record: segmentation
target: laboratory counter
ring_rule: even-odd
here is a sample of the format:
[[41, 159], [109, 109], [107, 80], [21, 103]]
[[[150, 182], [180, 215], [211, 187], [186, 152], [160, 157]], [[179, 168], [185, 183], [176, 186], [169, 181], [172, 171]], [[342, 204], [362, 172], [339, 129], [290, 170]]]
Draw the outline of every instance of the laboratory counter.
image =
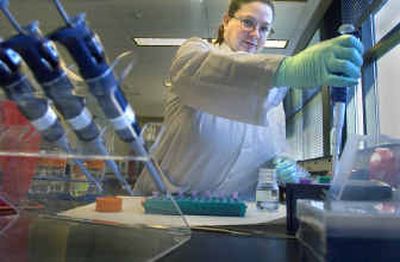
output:
[[22, 212], [18, 218], [7, 225], [1, 225], [8, 227], [0, 237], [0, 261], [7, 262], [30, 261], [71, 261], [75, 262], [104, 261], [145, 261], [149, 259], [149, 254], [154, 251], [153, 257], [157, 257], [158, 261], [285, 261], [314, 261], [301, 246], [295, 237], [286, 234], [285, 218], [261, 225], [194, 227], [191, 231], [191, 237], [182, 242], [174, 250], [155, 256], [158, 250], [166, 249], [174, 245], [171, 239], [161, 232], [163, 229], [152, 228], [120, 227], [118, 225], [95, 223], [84, 221], [72, 220], [36, 214], [35, 212]]
[[234, 261], [288, 261], [292, 262], [301, 261], [317, 261], [308, 251], [301, 246], [295, 236], [286, 234], [286, 219], [280, 219], [264, 224], [252, 225], [220, 226], [204, 228], [196, 228], [192, 229], [192, 237], [189, 241], [159, 260], [164, 262], [169, 261]]

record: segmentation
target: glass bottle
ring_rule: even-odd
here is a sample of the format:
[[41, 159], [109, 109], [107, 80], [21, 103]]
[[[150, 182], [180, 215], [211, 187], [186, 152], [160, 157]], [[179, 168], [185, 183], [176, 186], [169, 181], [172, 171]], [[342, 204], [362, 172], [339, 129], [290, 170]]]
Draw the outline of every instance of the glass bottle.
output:
[[259, 168], [259, 174], [258, 183], [256, 189], [256, 205], [259, 210], [274, 211], [278, 210], [279, 206], [279, 189], [278, 184], [276, 178], [276, 173], [274, 169], [266, 168]]

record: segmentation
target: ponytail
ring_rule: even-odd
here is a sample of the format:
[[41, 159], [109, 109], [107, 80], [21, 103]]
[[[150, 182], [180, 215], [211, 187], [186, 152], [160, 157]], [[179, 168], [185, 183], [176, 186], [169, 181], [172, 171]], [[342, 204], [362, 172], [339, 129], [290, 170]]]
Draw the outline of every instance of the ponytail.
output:
[[224, 26], [225, 25], [221, 24], [218, 29], [217, 40], [216, 38], [215, 44], [221, 45], [224, 41]]

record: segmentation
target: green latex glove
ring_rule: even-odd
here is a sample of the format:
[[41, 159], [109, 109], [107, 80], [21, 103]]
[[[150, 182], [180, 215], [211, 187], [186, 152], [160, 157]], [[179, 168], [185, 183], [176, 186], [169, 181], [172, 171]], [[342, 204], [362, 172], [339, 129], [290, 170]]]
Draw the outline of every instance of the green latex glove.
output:
[[326, 85], [338, 87], [344, 87], [357, 85], [358, 79], [361, 75], [361, 67], [363, 63], [362, 55], [364, 50], [362, 43], [356, 37], [349, 35], [344, 35], [316, 44], [291, 57], [286, 57], [281, 64], [275, 76], [274, 82], [275, 86], [284, 86], [300, 88], [314, 87]]
[[303, 169], [299, 166], [297, 164], [295, 160], [288, 157], [284, 157], [280, 156], [282, 157], [276, 157], [273, 159], [273, 163], [275, 168], [275, 171], [277, 175], [277, 179], [279, 183], [283, 185], [287, 183], [298, 183], [301, 177], [302, 178], [309, 177], [309, 176], [308, 172]]
[[278, 157], [273, 160], [273, 162], [275, 166], [275, 170], [277, 175], [277, 179], [280, 184], [292, 183], [296, 183], [298, 179], [296, 175], [297, 170], [296, 161], [292, 159], [284, 157]]

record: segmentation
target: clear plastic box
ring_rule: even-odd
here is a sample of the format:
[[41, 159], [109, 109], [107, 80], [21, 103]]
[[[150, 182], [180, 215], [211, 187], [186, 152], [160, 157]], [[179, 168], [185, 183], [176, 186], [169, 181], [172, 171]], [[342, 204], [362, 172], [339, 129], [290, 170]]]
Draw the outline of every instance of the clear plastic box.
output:
[[305, 248], [305, 256], [309, 254], [320, 261], [398, 261], [400, 254], [400, 204], [398, 195], [400, 176], [400, 140], [382, 136], [376, 137], [356, 136], [348, 141], [339, 163], [339, 170], [333, 179], [328, 198], [324, 201], [298, 200], [297, 209], [297, 216], [299, 220], [299, 229], [297, 233], [298, 238]]
[[[331, 185], [330, 194], [331, 198], [337, 200], [391, 200], [396, 201], [397, 190], [400, 185], [400, 140], [384, 136], [370, 137], [372, 136], [353, 136], [347, 142], [344, 150], [339, 162], [338, 173], [334, 175]], [[377, 194], [381, 194], [382, 199], [373, 199]], [[371, 196], [370, 192], [372, 189], [379, 189]], [[369, 195], [372, 199], [366, 199]]]
[[334, 201], [326, 203], [320, 201], [306, 200], [298, 200], [298, 207], [299, 229], [296, 235], [305, 249], [305, 253], [311, 253], [312, 257], [320, 261], [398, 261], [400, 254], [400, 207], [397, 203], [389, 202], [357, 201]]
[[[20, 126], [0, 127], [0, 247], [0, 257], [5, 257], [11, 261], [19, 261], [24, 258], [34, 261], [75, 261], [84, 259], [100, 261], [145, 261], [154, 260], [189, 240], [191, 235], [190, 229], [182, 215], [165, 216], [145, 214], [142, 203], [145, 197], [138, 195], [133, 196], [127, 192], [105, 162], [115, 161], [123, 177], [133, 186], [145, 162], [150, 160], [150, 156], [136, 156], [118, 152], [118, 147], [109, 143], [114, 142], [122, 143], [116, 139], [107, 139], [108, 155], [87, 154], [80, 151], [78, 142], [73, 138], [73, 134], [68, 133], [73, 150], [68, 152], [54, 144], [46, 142], [30, 125]], [[121, 206], [121, 210], [107, 212], [98, 210], [99, 204], [95, 202], [103, 197], [116, 200]], [[82, 172], [82, 165], [101, 186], [101, 190], [94, 182], [89, 180]], [[113, 137], [112, 131], [108, 129], [102, 135], [106, 138]], [[177, 209], [176, 214], [182, 214], [172, 198], [166, 195]]]

